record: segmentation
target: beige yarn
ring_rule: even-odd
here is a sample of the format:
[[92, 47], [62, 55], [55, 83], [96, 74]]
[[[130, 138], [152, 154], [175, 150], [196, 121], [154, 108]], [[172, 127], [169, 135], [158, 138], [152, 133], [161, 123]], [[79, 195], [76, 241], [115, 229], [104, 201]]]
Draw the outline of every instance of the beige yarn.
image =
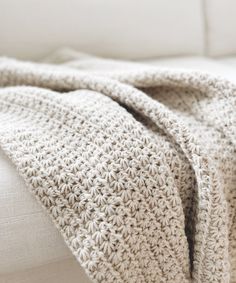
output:
[[117, 63], [89, 57], [78, 60], [74, 56], [69, 63], [61, 61], [61, 66], [22, 62], [5, 58], [0, 59], [0, 145], [13, 161], [32, 192], [50, 215], [71, 250], [93, 282], [121, 283], [166, 282], [197, 282], [201, 283], [236, 282], [236, 112], [236, 88], [228, 82], [208, 75], [195, 72], [171, 71], [132, 64]]

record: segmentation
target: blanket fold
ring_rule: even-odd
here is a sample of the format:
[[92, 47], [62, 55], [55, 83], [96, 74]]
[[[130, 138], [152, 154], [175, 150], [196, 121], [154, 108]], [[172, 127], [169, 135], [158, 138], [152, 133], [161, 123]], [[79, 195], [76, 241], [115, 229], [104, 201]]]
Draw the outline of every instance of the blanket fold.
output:
[[119, 62], [73, 54], [73, 58], [60, 54], [61, 59], [54, 55], [49, 63], [33, 63], [4, 58], [0, 59], [0, 145], [14, 163], [30, 190], [46, 210], [61, 233], [66, 243], [93, 282], [141, 282], [163, 282], [236, 283], [236, 91], [236, 87], [229, 82], [198, 72], [159, 69], [135, 63]]

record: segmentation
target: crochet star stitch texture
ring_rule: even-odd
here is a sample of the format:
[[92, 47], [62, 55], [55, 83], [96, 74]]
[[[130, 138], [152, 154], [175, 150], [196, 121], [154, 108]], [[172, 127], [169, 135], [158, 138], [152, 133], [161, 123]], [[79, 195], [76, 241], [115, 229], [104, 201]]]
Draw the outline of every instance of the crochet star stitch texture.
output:
[[227, 81], [203, 73], [165, 70], [133, 63], [120, 63], [91, 57], [84, 60], [67, 58], [55, 64], [57, 56], [49, 63], [33, 63], [4, 58], [0, 59], [0, 145], [14, 163], [32, 193], [49, 214], [70, 249], [93, 282], [120, 283], [157, 283], [161, 282], [176, 283], [236, 283], [236, 91], [236, 87]]

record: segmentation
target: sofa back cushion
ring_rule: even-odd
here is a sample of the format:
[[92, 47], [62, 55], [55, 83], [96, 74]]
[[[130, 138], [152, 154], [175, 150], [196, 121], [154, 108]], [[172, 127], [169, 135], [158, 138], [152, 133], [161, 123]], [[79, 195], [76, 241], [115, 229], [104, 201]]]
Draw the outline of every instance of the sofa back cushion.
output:
[[236, 54], [236, 0], [206, 0], [205, 3], [206, 28], [207, 40], [207, 50], [208, 55], [213, 56], [222, 56]]
[[140, 59], [163, 56], [202, 54], [204, 47], [204, 32], [201, 0], [148, 0], [144, 1], [130, 0], [53, 0], [23, 0], [19, 1], [11, 0], [0, 0], [0, 55], [5, 55], [28, 59], [39, 58], [61, 46], [69, 46], [78, 50], [108, 57], [130, 59]]

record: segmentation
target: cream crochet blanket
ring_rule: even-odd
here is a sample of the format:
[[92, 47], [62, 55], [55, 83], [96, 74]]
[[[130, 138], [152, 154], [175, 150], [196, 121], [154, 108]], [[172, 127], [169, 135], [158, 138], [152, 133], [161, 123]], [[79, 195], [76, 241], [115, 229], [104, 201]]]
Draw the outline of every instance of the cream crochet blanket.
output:
[[93, 282], [120, 283], [157, 283], [162, 282], [181, 283], [194, 282], [203, 283], [236, 282], [236, 111], [236, 87], [226, 81], [196, 72], [171, 71], [129, 63], [116, 62], [78, 55], [73, 53], [58, 53], [46, 63], [28, 63], [6, 58], [0, 59], [0, 145], [12, 160], [31, 191], [46, 210], [61, 233], [66, 243]]

